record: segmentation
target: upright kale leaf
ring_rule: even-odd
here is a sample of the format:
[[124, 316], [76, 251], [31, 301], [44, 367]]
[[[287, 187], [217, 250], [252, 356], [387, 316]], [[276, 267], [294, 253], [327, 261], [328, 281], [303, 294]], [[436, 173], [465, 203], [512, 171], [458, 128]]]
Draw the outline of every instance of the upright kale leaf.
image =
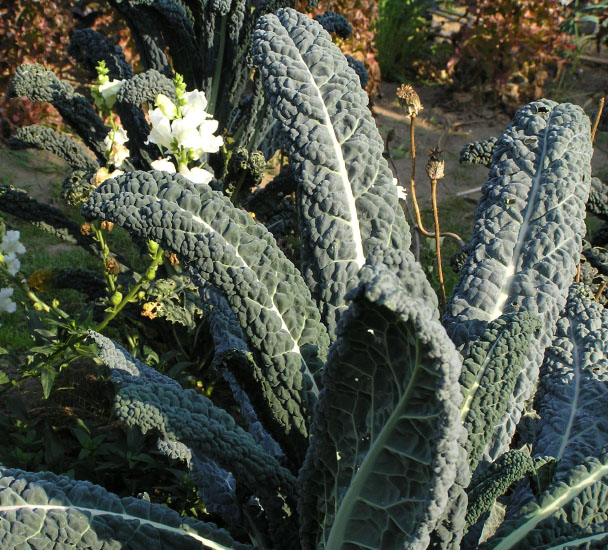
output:
[[305, 550], [350, 548], [425, 549], [448, 501], [448, 491], [454, 483], [460, 464], [460, 447], [464, 434], [457, 412], [462, 398], [458, 386], [460, 360], [454, 347], [424, 301], [408, 296], [395, 275], [382, 265], [362, 269], [360, 285], [351, 293], [352, 304], [342, 318], [324, 373], [324, 386], [316, 409], [310, 446], [300, 477], [302, 486], [300, 535]]
[[569, 286], [575, 275], [585, 229], [584, 214], [591, 181], [590, 160], [592, 154], [589, 119], [580, 107], [541, 100], [521, 108], [510, 125], [496, 143], [489, 178], [482, 190], [483, 194], [476, 212], [476, 222], [468, 259], [460, 273], [460, 280], [448, 305], [443, 324], [459, 349], [466, 350], [484, 330], [488, 323], [507, 313], [526, 311], [538, 317], [542, 328], [533, 336], [527, 357], [527, 364], [519, 376], [507, 411], [486, 449], [486, 457], [493, 460], [507, 449], [521, 415], [525, 401], [533, 395], [545, 348], [551, 343], [559, 313], [565, 303]]
[[[322, 311], [322, 316], [332, 339], [339, 316], [347, 308], [346, 295], [356, 285], [356, 274], [376, 246], [401, 251], [404, 257], [395, 268], [401, 267], [409, 253], [410, 235], [388, 164], [382, 156], [383, 144], [367, 105], [369, 99], [361, 88], [357, 76], [321, 25], [302, 14], [286, 9], [260, 19], [254, 38], [254, 55], [261, 72], [269, 101], [279, 122], [298, 184], [298, 205], [304, 276]], [[436, 299], [426, 280], [421, 277], [419, 293], [431, 300]]]

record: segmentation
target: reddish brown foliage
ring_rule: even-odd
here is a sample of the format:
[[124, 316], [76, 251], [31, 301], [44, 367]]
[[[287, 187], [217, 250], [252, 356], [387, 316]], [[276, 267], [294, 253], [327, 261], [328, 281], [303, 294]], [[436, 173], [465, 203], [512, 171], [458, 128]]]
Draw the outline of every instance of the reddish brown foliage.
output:
[[574, 47], [566, 33], [560, 29], [566, 18], [565, 8], [556, 0], [465, 0], [466, 14], [470, 21], [463, 26], [455, 40], [455, 51], [448, 65], [450, 72], [455, 75], [458, 83], [464, 87], [488, 85], [501, 98], [508, 103], [519, 103], [540, 94], [547, 74], [545, 70], [549, 65], [558, 65], [563, 62], [563, 54]]
[[[5, 100], [4, 94], [17, 67], [24, 63], [35, 63], [42, 64], [53, 70], [59, 77], [68, 81], [77, 87], [79, 82], [87, 82], [88, 76], [81, 73], [66, 53], [70, 32], [78, 22], [73, 16], [71, 10], [74, 4], [73, 0], [0, 0], [0, 50], [3, 54], [0, 58], [0, 141], [4, 141], [19, 127], [43, 122], [47, 125], [57, 127], [61, 126], [61, 120], [55, 109], [48, 104], [32, 102], [24, 98]], [[128, 45], [129, 33], [118, 21], [105, 1], [90, 5], [85, 10], [85, 14], [89, 16], [83, 22], [108, 36], [125, 48], [128, 57], [134, 50]]]
[[[378, 93], [381, 77], [379, 64], [376, 59], [377, 51], [374, 42], [374, 34], [371, 29], [378, 13], [378, 0], [320, 0], [317, 7], [311, 11], [313, 16], [331, 10], [346, 17], [354, 29], [350, 38], [346, 40], [337, 37], [333, 40], [345, 54], [350, 54], [356, 59], [364, 63], [369, 73], [370, 78], [366, 90], [371, 96]], [[307, 0], [300, 0], [298, 10], [307, 12]]]

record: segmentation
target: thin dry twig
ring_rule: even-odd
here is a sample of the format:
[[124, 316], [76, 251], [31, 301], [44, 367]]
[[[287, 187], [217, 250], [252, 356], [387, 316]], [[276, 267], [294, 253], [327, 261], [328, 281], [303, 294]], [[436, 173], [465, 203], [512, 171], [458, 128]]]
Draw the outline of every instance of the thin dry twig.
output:
[[438, 274], [441, 292], [440, 299], [441, 297], [441, 305], [442, 311], [445, 311], [446, 297], [445, 287], [442, 269], [440, 243], [441, 236], [440, 232], [438, 214], [436, 190], [437, 186], [437, 179], [431, 179], [431, 195], [433, 215], [434, 215], [435, 232], [436, 254], [437, 258]]
[[604, 106], [605, 102], [605, 97], [601, 97], [599, 107], [593, 127], [591, 135], [591, 139], [592, 143], [594, 142], [595, 138], [599, 125]]

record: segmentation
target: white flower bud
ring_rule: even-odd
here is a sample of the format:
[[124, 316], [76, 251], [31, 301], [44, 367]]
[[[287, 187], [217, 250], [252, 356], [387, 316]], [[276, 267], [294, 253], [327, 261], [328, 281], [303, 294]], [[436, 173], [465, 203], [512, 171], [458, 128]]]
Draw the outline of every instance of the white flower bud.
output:
[[12, 313], [16, 311], [16, 303], [9, 299], [13, 296], [14, 289], [9, 287], [10, 288], [4, 288], [0, 289], [0, 312], [5, 312]]
[[177, 108], [170, 98], [163, 94], [158, 94], [156, 98], [155, 103], [156, 107], [160, 109], [163, 114], [170, 119], [175, 119], [177, 116]]
[[116, 99], [117, 94], [125, 80], [113, 80], [99, 85], [98, 89], [99, 93], [103, 96], [106, 106], [110, 109], [115, 105]]

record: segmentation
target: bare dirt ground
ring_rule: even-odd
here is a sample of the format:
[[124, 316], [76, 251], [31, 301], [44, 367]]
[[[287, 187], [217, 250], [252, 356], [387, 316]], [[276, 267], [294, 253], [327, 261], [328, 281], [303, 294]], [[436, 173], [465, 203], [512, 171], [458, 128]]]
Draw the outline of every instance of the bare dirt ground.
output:
[[[476, 201], [480, 191], [473, 191], [482, 186], [488, 175], [488, 169], [482, 166], [464, 165], [459, 164], [459, 153], [463, 146], [471, 141], [487, 139], [501, 134], [512, 118], [505, 108], [490, 107], [476, 103], [473, 94], [465, 92], [451, 93], [443, 86], [415, 86], [424, 107], [416, 121], [416, 186], [418, 199], [423, 204], [430, 201], [430, 187], [424, 170], [429, 148], [438, 147], [443, 150], [446, 164], [446, 177], [439, 182], [438, 197], [440, 202], [448, 200], [458, 193]], [[408, 190], [411, 165], [409, 150], [409, 120], [400, 108], [395, 96], [398, 84], [382, 82], [381, 87], [382, 96], [373, 102], [372, 110], [382, 135], [393, 129], [395, 134], [390, 146], [400, 181]], [[587, 64], [575, 78], [568, 100], [583, 107], [591, 119], [595, 116], [600, 97], [608, 94], [608, 64], [602, 65], [598, 64]], [[602, 173], [608, 171], [608, 132], [598, 132], [592, 163], [594, 175], [601, 177]], [[548, 99], [563, 100], [554, 96], [549, 88], [545, 95]]]

